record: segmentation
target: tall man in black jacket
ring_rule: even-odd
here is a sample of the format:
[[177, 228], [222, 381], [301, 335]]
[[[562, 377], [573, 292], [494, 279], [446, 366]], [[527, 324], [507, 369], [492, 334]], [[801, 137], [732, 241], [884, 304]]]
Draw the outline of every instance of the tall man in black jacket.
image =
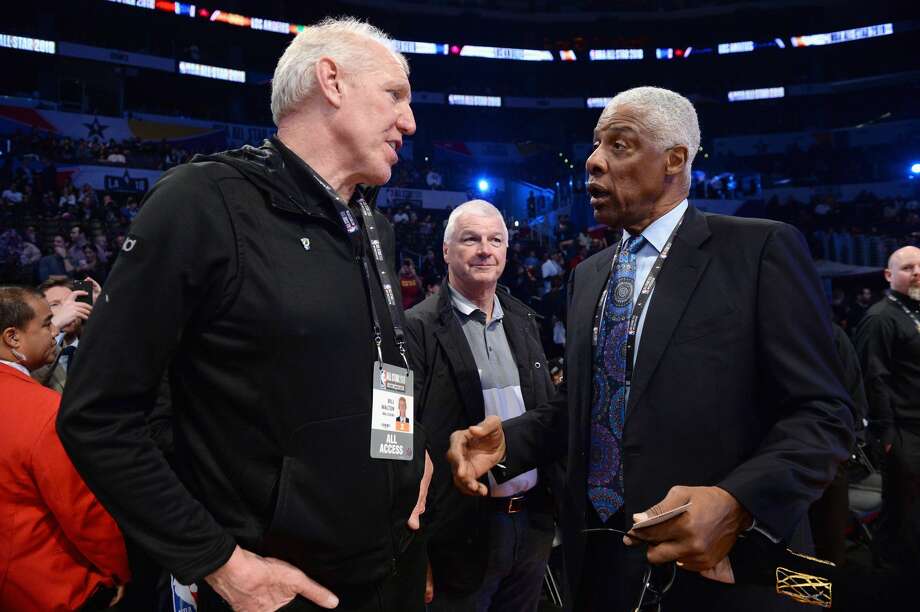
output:
[[[364, 204], [362, 186], [386, 183], [404, 137], [415, 132], [407, 64], [379, 30], [352, 19], [322, 21], [298, 34], [280, 59], [272, 83], [272, 110], [279, 133], [262, 145], [195, 159], [168, 172], [149, 193], [82, 339], [82, 354], [69, 379], [58, 425], [62, 441], [85, 479], [127, 534], [183, 583], [199, 583], [199, 610], [220, 609], [254, 610], [338, 608], [351, 611], [423, 610], [425, 550], [415, 536], [430, 471], [422, 429], [415, 427], [412, 461], [375, 459], [369, 453], [376, 360], [397, 366], [403, 363], [397, 327], [401, 319], [393, 286], [393, 234], [381, 215]], [[167, 368], [172, 389], [175, 457], [172, 470], [145, 429], [144, 414], [152, 408], [158, 384]]]
[[[505, 424], [492, 422], [453, 434], [450, 454], [458, 487], [482, 493], [477, 476], [501, 461], [500, 479], [562, 454], [568, 457], [561, 521], [570, 592], [567, 604], [580, 611], [619, 611], [636, 607], [647, 563], [654, 565], [644, 602], [652, 603], [671, 582], [664, 596], [664, 609], [720, 611], [783, 609], [785, 602], [771, 588], [724, 584], [706, 577], [732, 581], [726, 560], [739, 534], [786, 543], [803, 552], [811, 546], [806, 512], [847, 457], [852, 437], [852, 419], [818, 279], [801, 235], [783, 223], [703, 214], [687, 202], [691, 164], [701, 139], [695, 109], [684, 97], [664, 89], [641, 87], [618, 94], [602, 113], [594, 133], [594, 151], [586, 162], [592, 206], [598, 221], [624, 231], [621, 242], [579, 264], [571, 280], [566, 351], [567, 395]], [[693, 505], [680, 516], [640, 531], [644, 546], [604, 529], [628, 530], [634, 521], [689, 503]]]
[[550, 400], [553, 390], [534, 312], [505, 291], [496, 292], [498, 280], [505, 267], [509, 234], [499, 211], [487, 201], [473, 200], [452, 210], [445, 231], [442, 252], [449, 271], [440, 291], [407, 312], [407, 329], [416, 377], [417, 413], [431, 440], [436, 467], [432, 495], [438, 510], [428, 548], [433, 578], [434, 600], [428, 612], [529, 612], [536, 608], [555, 531], [548, 489], [549, 471], [532, 470], [500, 485], [491, 481], [489, 498], [464, 497], [451, 485], [450, 470], [445, 458], [451, 432], [480, 422], [487, 414], [509, 419]]
[[883, 514], [880, 552], [885, 560], [904, 569], [906, 575], [915, 575], [920, 569], [920, 248], [905, 246], [891, 254], [885, 273], [891, 292], [869, 309], [857, 328], [855, 342], [862, 365], [871, 419], [870, 430], [881, 438], [886, 453]]

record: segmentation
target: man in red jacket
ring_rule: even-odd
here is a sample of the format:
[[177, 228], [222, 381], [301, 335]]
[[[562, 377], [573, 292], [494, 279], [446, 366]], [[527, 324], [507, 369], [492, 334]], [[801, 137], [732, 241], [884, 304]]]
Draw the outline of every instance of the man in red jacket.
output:
[[0, 287], [0, 423], [0, 517], [0, 610], [86, 610], [103, 609], [116, 603], [130, 574], [125, 546], [117, 525], [88, 489], [72, 465], [58, 438], [55, 427], [60, 395], [29, 378], [29, 372], [50, 362], [54, 355], [56, 329], [48, 303], [35, 290], [15, 287]]

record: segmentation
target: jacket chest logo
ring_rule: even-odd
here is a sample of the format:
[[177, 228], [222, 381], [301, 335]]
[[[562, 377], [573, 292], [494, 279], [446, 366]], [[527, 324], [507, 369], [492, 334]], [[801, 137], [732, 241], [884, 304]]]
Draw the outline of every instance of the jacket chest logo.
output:
[[300, 241], [305, 251], [310, 251], [311, 249], [311, 244], [310, 239], [306, 237], [301, 237]]

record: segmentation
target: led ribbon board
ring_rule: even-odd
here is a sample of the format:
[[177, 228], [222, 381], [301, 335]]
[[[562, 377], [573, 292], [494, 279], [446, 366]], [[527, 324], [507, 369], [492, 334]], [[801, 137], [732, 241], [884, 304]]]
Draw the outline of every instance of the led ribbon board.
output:
[[553, 61], [553, 55], [551, 51], [545, 50], [523, 49], [467, 45], [460, 50], [459, 55], [463, 57], [473, 57], [489, 59], [499, 59], [523, 61]]
[[730, 91], [727, 95], [729, 102], [748, 101], [768, 99], [781, 98], [785, 97], [785, 91], [784, 87], [773, 87], [769, 88], [762, 88], [758, 89]]
[[450, 94], [448, 97], [448, 105], [491, 107], [501, 107], [501, 97], [495, 96], [469, 95], [459, 94]]
[[885, 23], [876, 25], [827, 33], [798, 36], [790, 38], [793, 47], [797, 47], [820, 46], [847, 42], [889, 35], [893, 34], [893, 23]]
[[56, 45], [55, 41], [46, 40], [35, 38], [18, 36], [6, 34], [0, 34], [0, 47], [31, 52], [50, 54], [55, 54]]
[[206, 78], [244, 83], [246, 82], [246, 75], [245, 71], [221, 67], [204, 65], [183, 61], [179, 63], [179, 72], [183, 74], [197, 76]]
[[644, 51], [641, 49], [593, 49], [589, 51], [589, 57], [592, 61], [615, 60], [640, 60], [644, 59]]

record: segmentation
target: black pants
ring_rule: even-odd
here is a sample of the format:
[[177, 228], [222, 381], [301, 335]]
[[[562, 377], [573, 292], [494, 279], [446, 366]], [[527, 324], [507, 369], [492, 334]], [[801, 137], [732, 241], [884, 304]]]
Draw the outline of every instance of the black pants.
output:
[[883, 511], [879, 536], [879, 553], [883, 560], [899, 569], [908, 570], [920, 569], [920, 433], [901, 429], [891, 450], [885, 458], [883, 494]]
[[[336, 612], [425, 612], [424, 598], [427, 558], [423, 538], [415, 537], [412, 543], [400, 557], [395, 573], [379, 583], [358, 588], [338, 589], [330, 585], [325, 585], [341, 600]], [[225, 612], [231, 608], [203, 581], [199, 585], [198, 612]], [[285, 612], [317, 612], [324, 609], [299, 596], [281, 609]]]

